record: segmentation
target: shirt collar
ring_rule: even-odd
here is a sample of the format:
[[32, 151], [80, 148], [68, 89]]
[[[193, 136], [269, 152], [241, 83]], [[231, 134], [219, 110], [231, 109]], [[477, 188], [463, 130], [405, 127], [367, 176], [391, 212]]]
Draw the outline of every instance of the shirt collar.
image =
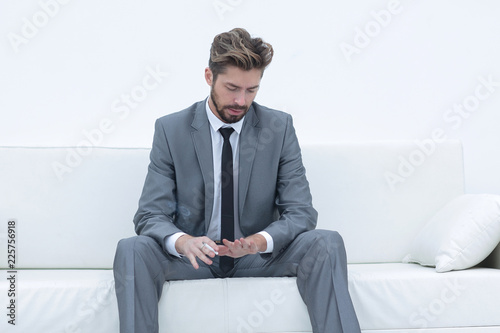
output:
[[206, 101], [206, 112], [211, 126], [216, 133], [220, 128], [225, 127], [232, 127], [238, 134], [238, 136], [241, 132], [241, 131], [245, 117], [245, 116], [239, 121], [235, 123], [229, 124], [227, 124], [223, 122], [218, 118], [215, 115], [211, 110], [208, 102], [209, 98], [207, 98]]

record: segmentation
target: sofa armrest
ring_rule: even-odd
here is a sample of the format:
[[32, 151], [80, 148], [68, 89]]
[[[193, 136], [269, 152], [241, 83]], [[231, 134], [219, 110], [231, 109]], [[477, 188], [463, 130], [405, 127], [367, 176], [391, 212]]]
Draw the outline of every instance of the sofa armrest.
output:
[[500, 269], [500, 243], [493, 251], [479, 266], [483, 267], [494, 268]]

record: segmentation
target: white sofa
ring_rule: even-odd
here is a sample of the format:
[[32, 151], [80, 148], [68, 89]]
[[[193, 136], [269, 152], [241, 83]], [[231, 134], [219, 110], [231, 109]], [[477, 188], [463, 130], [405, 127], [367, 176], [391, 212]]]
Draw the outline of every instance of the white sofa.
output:
[[[427, 147], [411, 142], [342, 142], [326, 145], [303, 145], [303, 156], [315, 206], [319, 212], [318, 228], [337, 229], [344, 238], [349, 262], [349, 287], [363, 332], [500, 332], [500, 249], [496, 249], [482, 265], [495, 268], [475, 267], [467, 270], [439, 273], [433, 268], [403, 262], [414, 238], [433, 215], [450, 201], [464, 193], [462, 148], [459, 142], [429, 143]], [[112, 263], [117, 240], [134, 234], [132, 219], [142, 187], [148, 163], [149, 149], [88, 147], [67, 148], [0, 147], [0, 276], [1, 332], [57, 333], [61, 332], [118, 333], [118, 318], [112, 271]], [[236, 278], [167, 282], [160, 303], [160, 331], [173, 333], [192, 332], [312, 332], [309, 319], [293, 278]], [[8, 221], [15, 221], [15, 264], [11, 269], [7, 265]], [[10, 305], [14, 301], [15, 326], [9, 323]]]

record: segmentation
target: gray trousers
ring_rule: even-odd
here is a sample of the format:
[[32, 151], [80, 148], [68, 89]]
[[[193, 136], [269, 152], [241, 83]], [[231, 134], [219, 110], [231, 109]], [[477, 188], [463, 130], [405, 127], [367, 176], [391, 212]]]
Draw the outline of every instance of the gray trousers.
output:
[[158, 333], [158, 304], [165, 281], [197, 279], [220, 277], [269, 277], [296, 276], [298, 289], [307, 307], [314, 333], [335, 332], [360, 332], [360, 328], [348, 290], [346, 255], [343, 240], [337, 232], [324, 230], [312, 230], [301, 234], [280, 254], [274, 257], [263, 255], [249, 255], [235, 260], [235, 266], [226, 276], [218, 268], [217, 256], [212, 266], [208, 266], [199, 260], [200, 268], [196, 271], [186, 257], [178, 258], [165, 253], [159, 244], [148, 236], [136, 236], [121, 240], [118, 244], [114, 264], [115, 285], [119, 311], [121, 333], [146, 332]]

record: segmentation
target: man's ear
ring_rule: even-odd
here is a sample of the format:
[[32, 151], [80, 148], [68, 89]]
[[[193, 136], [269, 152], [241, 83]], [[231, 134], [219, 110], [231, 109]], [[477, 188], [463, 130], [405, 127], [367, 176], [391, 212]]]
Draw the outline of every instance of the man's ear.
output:
[[213, 74], [210, 68], [207, 67], [205, 70], [205, 79], [208, 85], [211, 86], [212, 86], [213, 82]]

